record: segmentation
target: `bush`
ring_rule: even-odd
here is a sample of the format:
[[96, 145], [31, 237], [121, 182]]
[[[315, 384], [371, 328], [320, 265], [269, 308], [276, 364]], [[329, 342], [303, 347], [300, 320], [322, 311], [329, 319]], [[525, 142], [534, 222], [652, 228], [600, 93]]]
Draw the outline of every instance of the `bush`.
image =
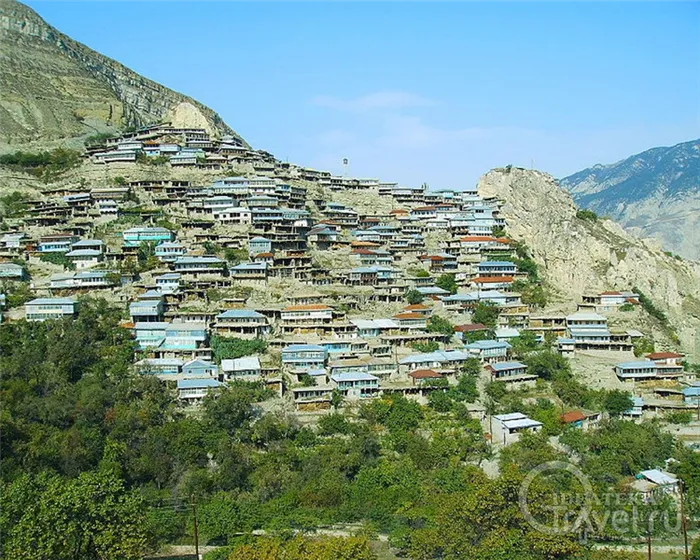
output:
[[75, 265], [64, 253], [60, 253], [42, 253], [39, 255], [39, 259], [44, 262], [50, 263], [62, 266], [66, 269], [71, 270], [75, 270]]
[[690, 423], [693, 419], [693, 413], [689, 411], [673, 411], [665, 415], [666, 421], [671, 424], [681, 424], [686, 425]]
[[606, 393], [603, 399], [603, 409], [608, 412], [612, 416], [618, 416], [626, 412], [632, 408], [634, 404], [629, 393], [618, 390], [611, 390]]
[[450, 294], [456, 294], [458, 287], [455, 278], [454, 274], [447, 273], [440, 276], [436, 282], [436, 285], [440, 288], [450, 292]]
[[408, 304], [413, 305], [419, 304], [423, 302], [424, 298], [423, 294], [422, 294], [417, 290], [413, 289], [406, 292], [405, 297]]
[[28, 209], [29, 205], [28, 206], [29, 197], [19, 191], [15, 191], [4, 196], [0, 197], [0, 216], [11, 218], [15, 218], [23, 216]]
[[636, 308], [635, 307], [634, 305], [628, 302], [623, 304], [619, 307], [620, 312], [621, 311], [626, 312], [632, 311]]
[[655, 348], [654, 346], [654, 342], [647, 338], [643, 337], [638, 339], [634, 343], [633, 353], [637, 357], [643, 356], [642, 355], [654, 352]]
[[498, 306], [493, 303], [484, 301], [480, 301], [475, 307], [472, 316], [472, 323], [480, 323], [491, 328], [495, 327], [500, 311]]
[[114, 134], [110, 133], [98, 133], [89, 136], [85, 138], [84, 143], [85, 147], [92, 147], [104, 145], [106, 141], [114, 137]]
[[582, 209], [578, 209], [576, 213], [576, 217], [582, 220], [592, 222], [598, 222], [599, 217], [594, 211]]
[[35, 153], [20, 151], [0, 156], [0, 164], [8, 167], [12, 169], [25, 172], [41, 178], [47, 182], [53, 179], [64, 172], [80, 165], [80, 153], [74, 150], [62, 148], [57, 148], [53, 150]]
[[434, 341], [428, 341], [426, 342], [416, 342], [411, 344], [410, 347], [418, 352], [424, 353], [428, 353], [436, 351], [439, 349], [439, 344]]
[[346, 434], [350, 432], [350, 425], [347, 419], [342, 414], [336, 413], [332, 413], [322, 417], [318, 420], [319, 435], [328, 436], [338, 434]]
[[223, 359], [233, 359], [255, 354], [260, 354], [265, 352], [267, 348], [267, 343], [261, 339], [257, 339], [247, 340], [235, 338], [229, 338], [218, 336], [214, 336], [211, 341], [211, 345], [216, 361], [219, 362]]
[[438, 333], [450, 336], [454, 335], [454, 327], [448, 320], [438, 316], [431, 316], [427, 323], [427, 331], [433, 333]]
[[570, 365], [567, 358], [549, 350], [545, 350], [528, 355], [523, 362], [528, 366], [528, 372], [546, 380], [563, 379], [569, 378], [571, 375]]

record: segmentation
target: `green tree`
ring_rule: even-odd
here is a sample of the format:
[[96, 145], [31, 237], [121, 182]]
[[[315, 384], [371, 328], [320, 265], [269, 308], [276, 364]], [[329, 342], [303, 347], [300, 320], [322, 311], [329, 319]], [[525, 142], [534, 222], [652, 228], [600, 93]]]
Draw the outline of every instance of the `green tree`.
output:
[[74, 480], [66, 480], [57, 476], [43, 475], [36, 479], [26, 476], [17, 479], [3, 494], [2, 522], [3, 530], [3, 556], [10, 560], [42, 560], [48, 558], [59, 560], [114, 558], [142, 559], [147, 540], [144, 528], [144, 510], [142, 500], [134, 493], [126, 490], [121, 480], [108, 473], [87, 471]]
[[406, 291], [405, 298], [408, 304], [413, 305], [419, 304], [423, 302], [424, 298], [423, 294], [421, 294], [418, 290], [413, 289]]
[[436, 286], [447, 291], [451, 294], [457, 294], [458, 286], [454, 274], [447, 273], [441, 275], [436, 282]]
[[654, 352], [654, 343], [650, 338], [642, 337], [635, 340], [633, 350], [635, 356], [638, 357], [642, 356], [642, 355]]
[[544, 379], [551, 380], [570, 377], [571, 373], [570, 366], [568, 359], [558, 353], [548, 350], [542, 350], [542, 351], [531, 353], [524, 358], [524, 362], [528, 367], [528, 372]]
[[506, 231], [504, 226], [493, 226], [492, 229], [492, 235], [499, 238], [504, 236], [506, 235]]
[[350, 425], [343, 414], [335, 413], [330, 414], [320, 418], [318, 423], [319, 435], [328, 436], [338, 434], [347, 434], [350, 430]]
[[510, 343], [512, 346], [513, 351], [515, 355], [521, 358], [541, 347], [541, 345], [536, 334], [532, 331], [524, 330], [519, 333], [519, 336], [511, 339]]
[[411, 343], [410, 347], [414, 350], [418, 352], [424, 353], [428, 353], [436, 351], [440, 348], [439, 343], [432, 341], [425, 342], [419, 342]]
[[625, 412], [629, 411], [633, 407], [633, 403], [630, 393], [617, 390], [611, 390], [606, 393], [603, 402], [603, 409], [612, 416], [619, 416]]
[[250, 339], [252, 340], [224, 337], [216, 335], [212, 337], [211, 344], [215, 359], [219, 364], [222, 359], [233, 359], [251, 355], [260, 354], [264, 353], [267, 348], [267, 343], [262, 339]]
[[466, 360], [462, 366], [461, 370], [463, 374], [474, 376], [480, 375], [483, 370], [483, 366], [479, 358], [471, 357]]
[[427, 331], [433, 333], [438, 333], [450, 336], [454, 335], [454, 327], [448, 320], [436, 315], [430, 317], [427, 323]]
[[496, 325], [500, 311], [499, 307], [494, 303], [485, 301], [479, 301], [476, 305], [472, 313], [472, 323], [482, 324], [490, 328], [494, 328]]

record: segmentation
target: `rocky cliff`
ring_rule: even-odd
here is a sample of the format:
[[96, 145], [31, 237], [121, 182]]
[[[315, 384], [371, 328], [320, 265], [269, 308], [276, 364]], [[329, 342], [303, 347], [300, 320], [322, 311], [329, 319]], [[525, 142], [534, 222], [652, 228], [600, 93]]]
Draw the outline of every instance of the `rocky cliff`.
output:
[[46, 142], [167, 120], [178, 126], [206, 127], [214, 137], [227, 134], [236, 135], [216, 112], [193, 99], [145, 78], [121, 64], [73, 40], [47, 24], [36, 12], [15, 0], [0, 0], [0, 147], [38, 141]]
[[659, 239], [665, 248], [686, 258], [700, 260], [700, 139], [667, 147], [654, 148], [611, 165], [597, 165], [562, 179], [561, 185], [572, 193], [575, 199], [581, 206], [611, 217], [630, 230]]
[[524, 241], [532, 250], [535, 258], [542, 266], [545, 280], [563, 295], [579, 300], [582, 293], [607, 289], [630, 289], [635, 286], [649, 296], [656, 306], [666, 312], [681, 341], [682, 348], [700, 359], [700, 265], [668, 256], [656, 241], [636, 237], [611, 220], [603, 219], [594, 220], [577, 217], [578, 209], [570, 194], [563, 190], [552, 176], [542, 172], [514, 168], [492, 170], [481, 178], [478, 189], [482, 196], [494, 196], [505, 201], [503, 211], [509, 225], [509, 233], [514, 239]]

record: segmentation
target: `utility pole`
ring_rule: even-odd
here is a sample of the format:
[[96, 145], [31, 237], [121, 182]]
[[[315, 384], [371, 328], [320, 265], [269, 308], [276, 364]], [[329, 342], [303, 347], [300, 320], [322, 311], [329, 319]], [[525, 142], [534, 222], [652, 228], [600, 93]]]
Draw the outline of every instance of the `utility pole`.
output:
[[191, 496], [191, 504], [193, 513], [194, 521], [194, 531], [195, 549], [195, 553], [198, 560], [200, 559], [199, 552], [198, 527], [198, 523], [196, 505], [196, 499], [194, 493]]
[[648, 560], [652, 560], [652, 548], [651, 533], [648, 527], [647, 532], [647, 552]]
[[689, 560], [689, 549], [688, 542], [687, 525], [687, 521], [685, 509], [684, 490], [684, 484], [682, 480], [683, 479], [679, 479], [680, 500], [681, 518], [681, 525], [683, 533], [684, 541], [684, 556], [685, 560]]

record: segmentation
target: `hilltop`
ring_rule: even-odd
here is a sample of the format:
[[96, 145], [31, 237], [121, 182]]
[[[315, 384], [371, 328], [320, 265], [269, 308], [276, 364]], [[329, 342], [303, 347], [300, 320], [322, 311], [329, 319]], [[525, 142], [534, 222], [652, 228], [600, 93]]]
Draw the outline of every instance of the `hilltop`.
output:
[[194, 99], [165, 87], [136, 73], [125, 66], [72, 39], [49, 25], [32, 9], [14, 0], [0, 0], [0, 121], [0, 150], [6, 151], [19, 145], [33, 142], [41, 146], [54, 144], [58, 141], [70, 145], [70, 139], [163, 121], [171, 121], [175, 126], [204, 128], [213, 136], [232, 135], [242, 141], [217, 113]]
[[573, 195], [575, 201], [583, 207], [614, 219], [630, 230], [642, 235], [658, 239], [667, 250], [690, 259], [700, 260], [700, 171], [700, 140], [695, 140], [668, 147], [657, 147], [635, 155], [610, 165], [596, 165], [578, 172], [561, 180], [561, 185]]

